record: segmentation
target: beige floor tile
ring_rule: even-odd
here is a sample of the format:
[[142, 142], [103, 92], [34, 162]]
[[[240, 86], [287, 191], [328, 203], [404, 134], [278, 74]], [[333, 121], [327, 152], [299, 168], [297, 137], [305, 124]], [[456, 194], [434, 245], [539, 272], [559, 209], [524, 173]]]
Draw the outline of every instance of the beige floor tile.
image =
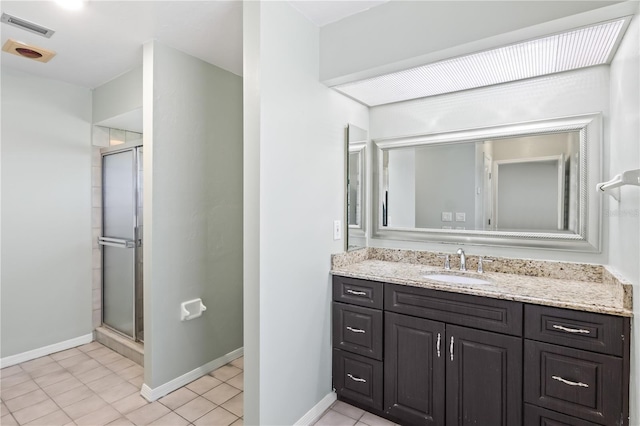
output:
[[174, 410], [192, 400], [198, 397], [198, 394], [184, 387], [183, 387], [167, 395], [158, 401], [172, 410]]
[[209, 400], [217, 405], [220, 405], [227, 401], [241, 392], [241, 391], [236, 388], [225, 383], [218, 386], [203, 394], [202, 396]]
[[66, 413], [59, 409], [45, 416], [39, 418], [30, 422], [26, 424], [29, 426], [60, 426], [65, 425], [71, 422], [71, 420]]
[[363, 416], [360, 418], [360, 422], [362, 422], [370, 426], [393, 426], [394, 423], [366, 411]]
[[139, 393], [135, 393], [128, 396], [117, 401], [112, 404], [114, 408], [122, 414], [126, 414], [150, 403], [147, 400], [139, 395]]
[[126, 358], [123, 358], [119, 360], [109, 364], [105, 366], [114, 372], [118, 372], [130, 367], [137, 365], [133, 361]]
[[9, 400], [39, 389], [38, 385], [34, 381], [30, 379], [28, 380], [10, 387], [6, 389], [2, 389], [2, 398], [5, 402]]
[[200, 396], [182, 406], [175, 410], [176, 413], [183, 417], [191, 422], [193, 422], [214, 409], [216, 405], [210, 401]]
[[1, 377], [0, 382], [0, 389], [4, 391], [9, 388], [25, 382], [31, 380], [31, 378], [29, 374], [23, 371], [17, 373], [5, 378], [4, 376]]
[[194, 424], [197, 426], [226, 426], [231, 424], [238, 420], [238, 417], [231, 413], [221, 407], [218, 407], [195, 421]]
[[243, 369], [244, 367], [244, 357], [242, 356], [230, 362], [230, 364], [238, 368]]
[[114, 353], [111, 349], [105, 346], [102, 346], [102, 347], [92, 351], [86, 353], [92, 358], [95, 359], [109, 354]]
[[5, 426], [16, 426], [20, 425], [16, 421], [11, 414], [7, 414], [9, 415], [2, 416], [0, 419], [0, 425]]
[[86, 384], [92, 390], [97, 393], [102, 392], [110, 388], [125, 382], [126, 381], [114, 373], [110, 373], [110, 374], [98, 380], [95, 380]]
[[64, 372], [64, 368], [57, 363], [56, 361], [45, 365], [41, 367], [35, 369], [29, 372], [30, 376], [34, 379], [57, 372]]
[[4, 368], [0, 370], [0, 378], [3, 380], [13, 375], [24, 371], [22, 369], [19, 365], [12, 365], [14, 366]]
[[228, 380], [226, 383], [238, 389], [243, 390], [244, 386], [244, 373], [242, 373]]
[[144, 379], [143, 375], [140, 375], [128, 380], [129, 382], [140, 389], [144, 383]]
[[97, 366], [97, 367], [75, 375], [76, 378], [85, 384], [87, 384], [95, 380], [98, 380], [113, 373], [111, 370], [103, 366]]
[[63, 408], [63, 409], [74, 421], [107, 405], [106, 402], [96, 395], [93, 395], [88, 398], [82, 400], [69, 405]]
[[84, 353], [80, 353], [64, 359], [59, 360], [58, 363], [60, 365], [64, 368], [68, 368], [72, 366], [77, 365], [83, 362], [91, 360], [91, 358], [85, 354]]
[[38, 369], [47, 365], [56, 362], [49, 356], [45, 356], [29, 361], [20, 364], [20, 366], [24, 371], [29, 372]]
[[108, 426], [137, 426], [129, 420], [123, 417], [120, 418], [108, 424]]
[[88, 352], [103, 348], [105, 347], [105, 346], [95, 341], [88, 344], [80, 346], [77, 349], [83, 352]]
[[99, 393], [100, 397], [110, 404], [115, 402], [130, 395], [139, 393], [139, 389], [133, 385], [127, 382], [123, 382], [115, 386]]
[[82, 354], [82, 352], [77, 348], [73, 348], [66, 350], [52, 354], [49, 356], [56, 361], [58, 361]]
[[332, 410], [328, 410], [315, 424], [315, 426], [352, 426], [356, 424], [356, 420], [337, 412]]
[[174, 412], [171, 412], [166, 415], [156, 420], [149, 424], [149, 426], [185, 426], [189, 425], [189, 422]]
[[207, 392], [215, 387], [220, 385], [222, 382], [219, 380], [207, 375], [206, 375], [186, 385], [187, 388], [200, 395]]
[[27, 407], [12, 413], [17, 422], [21, 424], [25, 424], [51, 413], [58, 410], [59, 408], [52, 400], [48, 399], [33, 405]]
[[13, 399], [6, 401], [6, 406], [11, 412], [15, 412], [27, 407], [31, 406], [46, 400], [49, 399], [48, 395], [40, 389], [38, 389]]
[[235, 421], [235, 422], [230, 425], [232, 426], [243, 426], [243, 419], [241, 418]]
[[80, 418], [76, 419], [75, 422], [78, 426], [102, 426], [107, 424], [121, 417], [121, 413], [120, 413], [110, 405], [107, 405]]
[[89, 398], [95, 395], [90, 389], [83, 385], [81, 385], [70, 390], [66, 392], [51, 396], [52, 398], [59, 406], [63, 408], [78, 402]]
[[49, 396], [53, 397], [60, 394], [65, 393], [71, 390], [79, 387], [84, 386], [79, 380], [74, 377], [69, 378], [51, 385], [42, 388]]
[[365, 411], [349, 404], [347, 404], [341, 401], [336, 401], [331, 408], [335, 411], [354, 419], [357, 420], [361, 418]]
[[95, 360], [91, 359], [69, 367], [66, 367], [68, 371], [76, 377], [81, 374], [101, 366], [102, 365]]
[[226, 365], [212, 372], [211, 375], [216, 378], [224, 382], [234, 377], [243, 372], [241, 369], [231, 365]]
[[355, 426], [368, 426], [370, 425], [366, 425], [366, 424], [359, 421], [358, 421]]
[[138, 426], [143, 426], [147, 425], [152, 422], [169, 413], [170, 411], [168, 408], [158, 402], [154, 402], [133, 411], [127, 414], [126, 417], [128, 419], [133, 423]]
[[144, 374], [144, 368], [137, 364], [135, 364], [132, 366], [124, 369], [117, 372], [117, 374], [125, 380], [130, 380], [138, 376], [140, 376]]
[[117, 353], [112, 351], [112, 352], [96, 357], [94, 359], [104, 365], [106, 365], [119, 361], [123, 359], [127, 359], [125, 357]]
[[0, 405], [0, 417], [4, 417], [5, 415], [10, 414], [8, 409], [4, 403], [5, 402], [1, 402]]
[[239, 417], [243, 417], [243, 406], [244, 408], [243, 400], [244, 394], [240, 393], [221, 405], [224, 408]]
[[62, 370], [51, 373], [34, 379], [35, 382], [42, 388], [46, 387], [59, 382], [72, 378], [73, 376], [65, 370], [63, 368]]

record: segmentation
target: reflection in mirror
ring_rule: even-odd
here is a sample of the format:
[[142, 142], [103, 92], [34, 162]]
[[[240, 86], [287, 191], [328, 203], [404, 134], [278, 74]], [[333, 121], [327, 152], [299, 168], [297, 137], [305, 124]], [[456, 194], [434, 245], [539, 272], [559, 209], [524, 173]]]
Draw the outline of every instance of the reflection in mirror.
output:
[[585, 251], [599, 251], [599, 198], [589, 199], [588, 190], [600, 175], [600, 124], [599, 113], [577, 117], [413, 137], [375, 140], [377, 169], [374, 178], [374, 233], [375, 237], [444, 242], [463, 242], [481, 244], [571, 249]]
[[347, 202], [346, 202], [348, 230], [346, 234], [346, 250], [352, 250], [364, 247], [366, 245], [364, 212], [365, 200], [364, 186], [366, 157], [365, 153], [367, 138], [367, 131], [351, 124], [347, 126], [347, 179], [346, 186]]

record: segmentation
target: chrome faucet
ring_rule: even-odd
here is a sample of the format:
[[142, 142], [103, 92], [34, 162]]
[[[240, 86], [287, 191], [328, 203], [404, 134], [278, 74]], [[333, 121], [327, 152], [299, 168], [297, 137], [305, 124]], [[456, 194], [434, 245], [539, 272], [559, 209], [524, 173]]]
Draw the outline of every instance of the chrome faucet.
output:
[[457, 250], [457, 254], [460, 255], [460, 271], [467, 271], [466, 264], [466, 256], [464, 251], [461, 247]]

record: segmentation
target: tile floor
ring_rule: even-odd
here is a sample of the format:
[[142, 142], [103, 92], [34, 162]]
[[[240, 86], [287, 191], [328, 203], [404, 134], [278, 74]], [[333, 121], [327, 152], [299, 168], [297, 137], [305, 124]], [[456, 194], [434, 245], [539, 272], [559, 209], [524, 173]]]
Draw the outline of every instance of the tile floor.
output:
[[387, 420], [353, 406], [337, 400], [322, 416], [313, 426], [399, 426]]
[[143, 368], [137, 364], [97, 342], [86, 345], [60, 352], [0, 370], [0, 422], [1, 426], [20, 425], [60, 426], [65, 425], [91, 426], [112, 425], [164, 425], [168, 426], [243, 425], [243, 357], [232, 362], [152, 403], [147, 401], [138, 394], [143, 382]]

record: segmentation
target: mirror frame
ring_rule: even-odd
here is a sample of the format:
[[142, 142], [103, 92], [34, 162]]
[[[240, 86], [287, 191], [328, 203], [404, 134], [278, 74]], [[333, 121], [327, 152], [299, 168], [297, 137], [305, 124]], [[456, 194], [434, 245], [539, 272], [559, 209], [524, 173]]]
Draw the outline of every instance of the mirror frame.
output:
[[[601, 112], [583, 115], [445, 132], [410, 136], [376, 139], [372, 140], [373, 148], [372, 238], [380, 239], [511, 247], [531, 248], [586, 252], [601, 252], [601, 224], [602, 198], [595, 190], [597, 183], [601, 181], [602, 173], [602, 149], [603, 141]], [[433, 144], [445, 144], [471, 142], [558, 133], [578, 130], [580, 142], [579, 204], [578, 233], [574, 234], [547, 232], [529, 232], [466, 230], [427, 228], [415, 228], [383, 227], [381, 221], [382, 216], [383, 162], [383, 151], [394, 148], [402, 148]]]
[[[345, 128], [345, 199], [344, 220], [345, 238], [344, 251], [356, 250], [366, 246], [366, 229], [368, 205], [367, 174], [367, 167], [368, 161], [367, 157], [368, 131], [352, 124], [348, 124]], [[354, 152], [359, 152], [360, 183], [361, 187], [360, 192], [361, 196], [360, 225], [349, 225], [349, 172], [350, 154]], [[364, 246], [357, 245], [350, 249], [350, 237], [362, 239], [365, 241]]]

